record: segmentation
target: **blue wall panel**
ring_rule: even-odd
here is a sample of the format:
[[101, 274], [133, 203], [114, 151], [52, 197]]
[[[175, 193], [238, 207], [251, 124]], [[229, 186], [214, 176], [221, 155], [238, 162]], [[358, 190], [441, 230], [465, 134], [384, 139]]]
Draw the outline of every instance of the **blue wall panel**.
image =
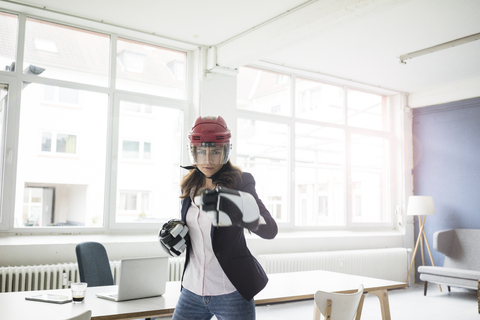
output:
[[[444, 256], [433, 249], [433, 235], [436, 231], [455, 228], [471, 228], [480, 229], [480, 97], [441, 105], [421, 108], [413, 110], [413, 155], [414, 167], [413, 171], [414, 195], [433, 196], [437, 215], [427, 217], [425, 230], [432, 253], [435, 265], [443, 265]], [[415, 240], [418, 235], [418, 221], [415, 217]], [[416, 267], [421, 265], [420, 255], [417, 251]], [[425, 254], [426, 264], [431, 265], [427, 250]]]

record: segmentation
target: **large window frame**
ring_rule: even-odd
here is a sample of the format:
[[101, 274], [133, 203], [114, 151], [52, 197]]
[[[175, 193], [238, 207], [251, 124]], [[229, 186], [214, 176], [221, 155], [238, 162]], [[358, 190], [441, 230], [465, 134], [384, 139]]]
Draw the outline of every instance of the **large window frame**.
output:
[[[15, 72], [0, 70], [0, 83], [8, 84], [9, 103], [7, 113], [7, 125], [5, 136], [4, 176], [3, 181], [3, 192], [0, 210], [0, 232], [23, 234], [46, 234], [81, 233], [107, 233], [122, 230], [158, 230], [164, 222], [153, 222], [148, 224], [132, 223], [115, 223], [116, 193], [116, 180], [114, 173], [119, 158], [118, 139], [119, 100], [150, 105], [159, 105], [181, 111], [183, 115], [183, 123], [189, 123], [188, 113], [192, 98], [193, 51], [199, 49], [195, 46], [139, 32], [82, 20], [75, 19], [59, 14], [53, 14], [46, 18], [2, 8], [1, 11], [18, 16], [18, 36], [17, 51], [15, 59], [16, 67]], [[22, 86], [24, 82], [99, 93], [108, 95], [108, 120], [105, 124], [107, 143], [105, 170], [105, 196], [102, 227], [77, 227], [73, 226], [37, 227], [15, 227], [14, 222], [16, 182], [17, 169], [20, 115]], [[107, 35], [110, 37], [109, 67], [108, 86], [103, 86], [37, 76], [23, 73], [25, 32], [27, 17]], [[185, 79], [185, 99], [170, 98], [123, 90], [115, 89], [117, 59], [116, 44], [119, 37], [133, 41], [186, 53]], [[179, 157], [184, 160], [183, 152]], [[178, 175], [182, 173], [179, 167]], [[182, 129], [182, 142], [184, 132]]]
[[[391, 230], [396, 228], [397, 217], [395, 215], [395, 209], [402, 194], [403, 186], [401, 182], [402, 170], [399, 160], [401, 156], [400, 151], [400, 135], [403, 113], [395, 111], [392, 101], [395, 94], [388, 94], [368, 88], [327, 80], [303, 73], [293, 71], [286, 68], [278, 69], [261, 64], [262, 65], [250, 65], [245, 67], [263, 70], [269, 72], [276, 72], [290, 78], [290, 110], [287, 115], [272, 114], [239, 108], [236, 111], [238, 119], [264, 121], [281, 124], [288, 126], [288, 145], [287, 168], [288, 176], [287, 207], [289, 218], [289, 222], [277, 222], [281, 231], [348, 230]], [[331, 128], [337, 128], [344, 130], [346, 139], [345, 147], [345, 178], [345, 224], [341, 226], [332, 225], [324, 226], [300, 226], [295, 223], [296, 216], [299, 206], [296, 202], [295, 190], [296, 186], [295, 181], [296, 174], [295, 165], [295, 128], [297, 124], [319, 125]], [[347, 118], [348, 109], [346, 105], [348, 90], [352, 90], [381, 95], [386, 100], [388, 116], [387, 115], [389, 131], [373, 130], [365, 128], [350, 126], [346, 124], [328, 123], [310, 119], [301, 118], [296, 116], [297, 108], [295, 94], [296, 78], [342, 87], [344, 94], [344, 101], [343, 110]], [[351, 178], [350, 140], [353, 135], [362, 135], [384, 139], [389, 144], [387, 169], [388, 183], [391, 187], [385, 194], [385, 199], [388, 203], [387, 212], [389, 221], [383, 222], [354, 222], [353, 184]]]

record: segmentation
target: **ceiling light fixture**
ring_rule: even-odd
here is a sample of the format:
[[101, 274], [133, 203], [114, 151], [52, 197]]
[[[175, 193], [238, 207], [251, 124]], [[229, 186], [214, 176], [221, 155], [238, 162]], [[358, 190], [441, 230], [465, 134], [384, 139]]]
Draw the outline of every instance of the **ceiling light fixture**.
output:
[[479, 33], [461, 38], [454, 40], [441, 44], [424, 49], [420, 50], [410, 53], [399, 56], [400, 63], [406, 64], [405, 60], [411, 59], [420, 56], [438, 51], [446, 49], [471, 42], [480, 39], [480, 33]]

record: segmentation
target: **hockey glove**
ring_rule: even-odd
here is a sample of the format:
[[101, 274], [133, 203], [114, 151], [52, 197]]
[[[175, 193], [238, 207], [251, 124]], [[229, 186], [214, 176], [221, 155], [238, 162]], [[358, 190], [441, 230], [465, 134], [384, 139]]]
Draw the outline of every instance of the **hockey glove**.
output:
[[186, 248], [189, 240], [188, 232], [188, 228], [184, 222], [176, 219], [172, 219], [165, 223], [159, 232], [158, 238], [160, 243], [165, 251], [170, 255], [175, 257], [181, 255]]
[[214, 226], [238, 226], [246, 228], [253, 231], [257, 231], [260, 221], [260, 215], [259, 208], [254, 197], [249, 193], [226, 188], [224, 187], [217, 187], [212, 190], [206, 190], [195, 198], [195, 202], [202, 210], [206, 212], [209, 218], [211, 219]]

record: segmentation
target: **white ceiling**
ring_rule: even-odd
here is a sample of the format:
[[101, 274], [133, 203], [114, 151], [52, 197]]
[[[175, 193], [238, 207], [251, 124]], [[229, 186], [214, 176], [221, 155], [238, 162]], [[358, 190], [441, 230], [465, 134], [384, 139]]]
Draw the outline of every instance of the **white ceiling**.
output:
[[[202, 46], [217, 46], [219, 64], [231, 67], [241, 63], [254, 63], [259, 60], [292, 66], [401, 92], [414, 93], [480, 78], [480, 40], [409, 60], [404, 65], [399, 62], [400, 55], [419, 50], [480, 32], [480, 0], [261, 0], [44, 0], [8, 1], [25, 3], [53, 10], [146, 32]], [[239, 55], [231, 59], [226, 57], [234, 54]]]

